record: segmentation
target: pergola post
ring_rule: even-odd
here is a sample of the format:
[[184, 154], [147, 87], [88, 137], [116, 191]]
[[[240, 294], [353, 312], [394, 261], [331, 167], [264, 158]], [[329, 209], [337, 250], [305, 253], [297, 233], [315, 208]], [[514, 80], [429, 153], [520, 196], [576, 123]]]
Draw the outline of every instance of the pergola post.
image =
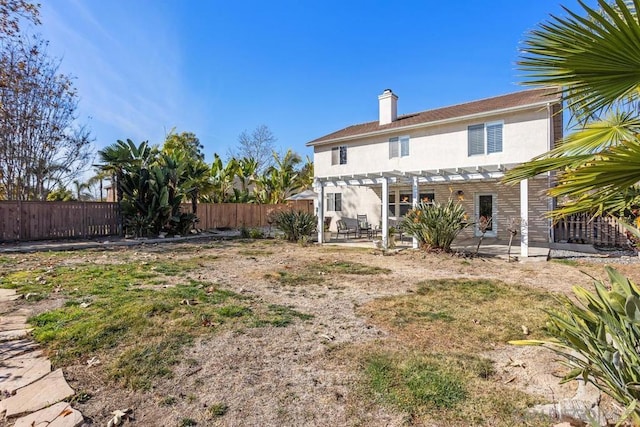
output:
[[[412, 208], [415, 210], [418, 204], [419, 193], [418, 182], [418, 177], [414, 175], [412, 185]], [[413, 237], [412, 245], [413, 249], [417, 249], [418, 247], [418, 241], [417, 237]]]
[[522, 258], [528, 257], [528, 247], [529, 249], [528, 240], [528, 181], [529, 180], [525, 179], [520, 182], [520, 218], [521, 248], [520, 254]]
[[382, 180], [382, 238], [382, 248], [387, 251], [389, 242], [388, 235], [389, 227], [388, 223], [389, 215], [388, 217], [389, 205], [389, 183], [387, 177], [383, 177]]
[[323, 245], [324, 241], [324, 185], [320, 182], [316, 182], [317, 188], [317, 210], [318, 223], [317, 227], [318, 233], [318, 243]]

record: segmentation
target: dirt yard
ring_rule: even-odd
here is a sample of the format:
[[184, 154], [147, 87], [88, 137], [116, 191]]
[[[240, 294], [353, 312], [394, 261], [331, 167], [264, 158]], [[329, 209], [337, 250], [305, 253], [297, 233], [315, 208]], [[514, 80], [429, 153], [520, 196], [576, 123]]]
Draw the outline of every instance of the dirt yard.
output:
[[[134, 425], [147, 426], [192, 425], [185, 418], [201, 425], [242, 426], [399, 426], [408, 423], [404, 414], [386, 406], [363, 402], [358, 396], [357, 385], [361, 374], [355, 354], [377, 344], [396, 339], [383, 325], [373, 323], [360, 310], [376, 299], [415, 292], [417, 283], [428, 278], [486, 278], [569, 295], [574, 283], [589, 287], [591, 280], [585, 273], [598, 278], [604, 277], [603, 264], [543, 262], [508, 263], [502, 259], [481, 258], [469, 259], [445, 254], [431, 255], [407, 250], [385, 256], [371, 249], [351, 249], [300, 245], [271, 241], [203, 242], [184, 244], [163, 244], [102, 251], [78, 251], [61, 254], [18, 254], [2, 256], [18, 263], [26, 270], [49, 266], [89, 263], [110, 265], [121, 263], [125, 259], [142, 263], [157, 260], [181, 260], [204, 255], [213, 260], [184, 274], [189, 278], [210, 283], [268, 304], [287, 306], [314, 317], [306, 320], [298, 320], [285, 327], [250, 327], [227, 330], [199, 339], [184, 352], [183, 362], [175, 366], [173, 378], [158, 380], [149, 392], [131, 391], [104, 380], [102, 363], [90, 367], [85, 359], [63, 369], [70, 385], [90, 398], [78, 398], [75, 406], [96, 425], [105, 425], [113, 410], [131, 408], [136, 416]], [[496, 379], [511, 387], [540, 395], [549, 400], [573, 396], [574, 388], [557, 386], [559, 368], [548, 351], [500, 345], [488, 355], [495, 361]], [[318, 282], [286, 284], [273, 279], [288, 272], [294, 273], [313, 263], [332, 263], [347, 261], [388, 269], [390, 273], [371, 275], [319, 273], [324, 279]], [[21, 302], [39, 312], [61, 306], [65, 300], [61, 292], [37, 303]], [[633, 265], [617, 265], [622, 272], [637, 281], [640, 271]], [[221, 408], [221, 416], [211, 419], [212, 407]], [[175, 282], [184, 281], [185, 277], [176, 275]], [[108, 352], [98, 358], [108, 359]], [[449, 425], [445, 421], [433, 425]]]

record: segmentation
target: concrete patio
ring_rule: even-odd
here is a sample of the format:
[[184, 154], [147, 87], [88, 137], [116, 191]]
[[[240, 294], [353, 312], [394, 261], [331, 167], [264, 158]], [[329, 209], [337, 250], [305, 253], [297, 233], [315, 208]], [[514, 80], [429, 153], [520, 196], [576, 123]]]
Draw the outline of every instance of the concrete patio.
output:
[[[549, 244], [529, 243], [529, 253], [527, 258], [521, 258], [520, 245], [520, 240], [513, 240], [511, 248], [511, 258], [516, 258], [521, 261], [546, 261], [550, 251]], [[490, 257], [495, 257], [507, 260], [509, 251], [508, 241], [491, 238], [484, 238], [479, 250], [479, 256]], [[345, 239], [344, 237], [336, 238], [332, 232], [332, 238], [324, 244], [327, 245], [334, 245], [347, 247], [376, 248], [374, 240], [379, 240], [380, 237], [372, 239], [366, 237]], [[478, 242], [478, 239], [461, 239], [455, 241], [451, 248], [455, 251], [471, 254], [475, 253]], [[401, 240], [396, 240], [396, 246], [392, 250], [398, 251], [405, 250], [413, 250], [412, 239], [405, 237]]]

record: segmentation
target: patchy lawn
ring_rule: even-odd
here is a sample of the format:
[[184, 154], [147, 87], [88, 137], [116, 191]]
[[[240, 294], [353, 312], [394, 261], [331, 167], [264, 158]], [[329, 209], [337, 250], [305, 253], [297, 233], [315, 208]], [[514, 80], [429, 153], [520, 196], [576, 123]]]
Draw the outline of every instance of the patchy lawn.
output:
[[[469, 259], [407, 251], [385, 257], [372, 250], [329, 247], [306, 247], [275, 240], [237, 241], [152, 245], [129, 249], [0, 255], [0, 287], [15, 288], [29, 297], [18, 304], [32, 309], [33, 338], [43, 345], [56, 367], [61, 367], [77, 394], [74, 400], [79, 409], [99, 425], [105, 425], [111, 410], [133, 408], [139, 425], [319, 425], [484, 425], [498, 426], [550, 424], [526, 414], [528, 405], [572, 394], [571, 386], [558, 387], [553, 376], [544, 383], [534, 383], [532, 374], [560, 369], [545, 350], [512, 348], [504, 343], [512, 338], [544, 337], [542, 309], [555, 303], [549, 292], [569, 292], [572, 284], [588, 285], [591, 281], [581, 270], [601, 278], [604, 269], [583, 263], [511, 263], [495, 259]], [[632, 277], [639, 272], [622, 265], [622, 271]]]

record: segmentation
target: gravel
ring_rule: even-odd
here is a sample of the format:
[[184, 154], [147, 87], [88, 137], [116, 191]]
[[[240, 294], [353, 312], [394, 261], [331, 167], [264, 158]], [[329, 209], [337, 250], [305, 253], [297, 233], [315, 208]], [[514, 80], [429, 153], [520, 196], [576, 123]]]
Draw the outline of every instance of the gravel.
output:
[[549, 253], [549, 259], [562, 259], [586, 261], [591, 263], [612, 264], [635, 264], [640, 263], [640, 258], [637, 251], [634, 249], [622, 250], [598, 250], [598, 254], [556, 249], [551, 249]]

